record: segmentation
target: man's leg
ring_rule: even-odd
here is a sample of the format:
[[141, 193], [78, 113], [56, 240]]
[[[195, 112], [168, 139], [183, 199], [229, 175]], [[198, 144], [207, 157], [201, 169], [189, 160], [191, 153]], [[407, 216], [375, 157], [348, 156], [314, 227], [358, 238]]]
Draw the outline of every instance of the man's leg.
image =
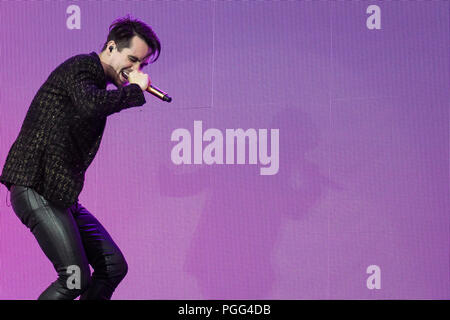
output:
[[20, 186], [11, 186], [11, 203], [14, 211], [24, 225], [28, 227], [37, 240], [45, 255], [49, 258], [58, 274], [58, 279], [51, 284], [38, 298], [40, 300], [73, 300], [88, 288], [90, 280], [90, 271], [88, 262], [80, 236], [77, 225], [69, 210], [57, 207], [45, 199], [32, 188]]
[[125, 258], [106, 230], [100, 223], [88, 210], [78, 203], [74, 208], [72, 212], [78, 227], [87, 256], [89, 262], [94, 270], [91, 284], [87, 290], [81, 295], [80, 300], [109, 300], [116, 288], [125, 276], [127, 272], [128, 268]]

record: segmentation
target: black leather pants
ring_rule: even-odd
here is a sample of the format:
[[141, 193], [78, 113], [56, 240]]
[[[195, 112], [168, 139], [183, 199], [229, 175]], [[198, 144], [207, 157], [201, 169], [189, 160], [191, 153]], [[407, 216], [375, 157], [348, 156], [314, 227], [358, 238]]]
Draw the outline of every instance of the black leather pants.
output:
[[[67, 209], [60, 208], [45, 199], [32, 188], [12, 185], [11, 190], [11, 203], [14, 211], [24, 225], [28, 227], [35, 237], [43, 251], [53, 265], [58, 275], [57, 279], [46, 288], [37, 299], [42, 300], [72, 300], [79, 296], [81, 300], [109, 300], [117, 286], [126, 275], [128, 267], [123, 255], [108, 233], [95, 217], [85, 208], [78, 203]], [[94, 271], [91, 278], [89, 263]]]

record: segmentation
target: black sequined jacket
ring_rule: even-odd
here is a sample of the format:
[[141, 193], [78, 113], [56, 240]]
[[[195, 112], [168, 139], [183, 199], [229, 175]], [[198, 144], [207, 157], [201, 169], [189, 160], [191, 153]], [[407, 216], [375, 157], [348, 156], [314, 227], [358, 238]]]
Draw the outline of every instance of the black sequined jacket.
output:
[[146, 101], [141, 88], [134, 83], [116, 90], [106, 90], [106, 76], [99, 57], [95, 51], [89, 54], [81, 54], [70, 58], [57, 67], [40, 88], [32, 101], [19, 133], [8, 154], [0, 178], [0, 182], [10, 189], [11, 184], [33, 187], [39, 193], [52, 203], [64, 207], [69, 207], [78, 201], [78, 197], [83, 187], [85, 173], [97, 153], [105, 127], [107, 116], [127, 108], [144, 105]]

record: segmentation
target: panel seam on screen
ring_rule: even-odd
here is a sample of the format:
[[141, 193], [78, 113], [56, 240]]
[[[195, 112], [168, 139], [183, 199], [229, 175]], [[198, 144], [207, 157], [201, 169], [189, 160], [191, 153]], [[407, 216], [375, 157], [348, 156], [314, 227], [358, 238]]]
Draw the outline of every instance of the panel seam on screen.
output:
[[[332, 30], [333, 26], [332, 21], [333, 3], [330, 3], [329, 10], [330, 37], [330, 42], [329, 65], [330, 70], [329, 77], [329, 85], [328, 89], [329, 107], [329, 127], [330, 125], [328, 139], [329, 139], [328, 143], [330, 154], [331, 156], [331, 141], [330, 136], [332, 128], [331, 115], [331, 110], [332, 106], [331, 105], [332, 101], [331, 96], [331, 88], [333, 77], [333, 72], [332, 53], [333, 45]], [[330, 211], [327, 215], [327, 289], [328, 299], [330, 299], [330, 238], [330, 214], [332, 214], [333, 206], [331, 206]], [[331, 182], [331, 168], [330, 161], [328, 161], [328, 178]]]
[[213, 2], [213, 12], [212, 17], [213, 15], [212, 22], [212, 61], [211, 80], [211, 108], [213, 107], [214, 103], [214, 69], [215, 41], [215, 0]]

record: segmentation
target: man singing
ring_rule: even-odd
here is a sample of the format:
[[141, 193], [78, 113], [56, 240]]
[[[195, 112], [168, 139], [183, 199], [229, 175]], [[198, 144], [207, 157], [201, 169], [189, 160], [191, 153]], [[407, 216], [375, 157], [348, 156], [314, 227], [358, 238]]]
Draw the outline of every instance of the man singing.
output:
[[[141, 71], [142, 67], [157, 60], [161, 49], [160, 41], [151, 28], [143, 22], [126, 16], [113, 22], [109, 29], [109, 35], [99, 55], [95, 52], [73, 56], [57, 67], [37, 92], [29, 108], [19, 133], [8, 154], [0, 180], [11, 192], [10, 198], [13, 210], [20, 220], [34, 235], [43, 251], [55, 268], [58, 278], [41, 293], [38, 299], [73, 300], [80, 295], [80, 300], [91, 299], [110, 299], [115, 289], [127, 273], [128, 266], [122, 253], [106, 230], [94, 216], [78, 202], [78, 197], [83, 187], [85, 173], [98, 151], [108, 116], [127, 108], [141, 106], [146, 102], [143, 91], [150, 85], [149, 77]], [[106, 90], [107, 83], [113, 83], [118, 90]], [[89, 263], [94, 271], [91, 277]], [[71, 275], [79, 275], [78, 281]]]

